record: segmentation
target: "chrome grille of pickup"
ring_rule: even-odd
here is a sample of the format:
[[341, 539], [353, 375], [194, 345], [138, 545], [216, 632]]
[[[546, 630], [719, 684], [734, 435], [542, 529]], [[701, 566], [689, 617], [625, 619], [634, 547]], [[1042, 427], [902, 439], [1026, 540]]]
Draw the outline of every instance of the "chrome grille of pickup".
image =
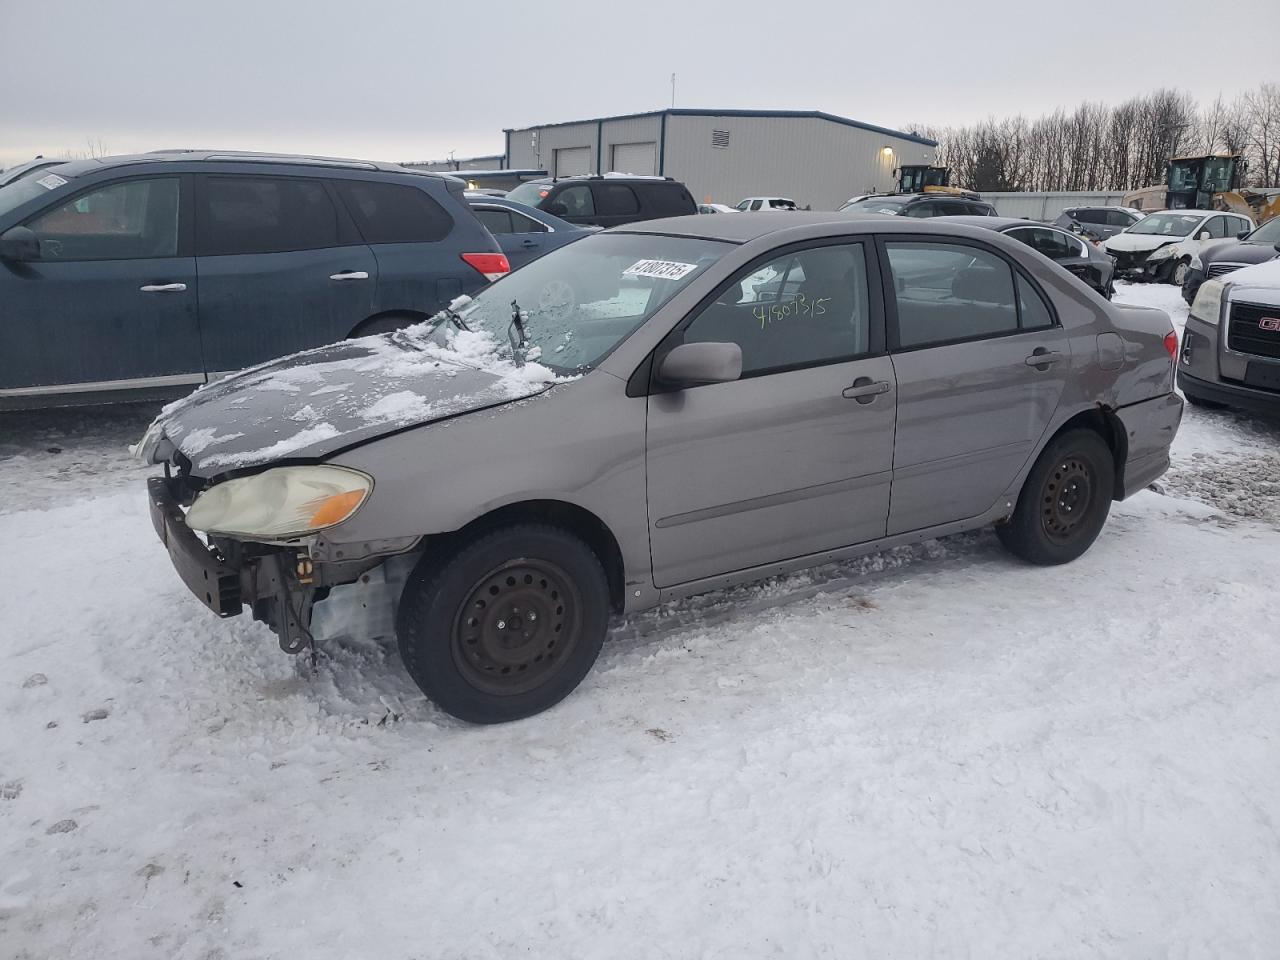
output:
[[1271, 359], [1280, 359], [1280, 307], [1234, 302], [1230, 306], [1227, 347], [1236, 352]]

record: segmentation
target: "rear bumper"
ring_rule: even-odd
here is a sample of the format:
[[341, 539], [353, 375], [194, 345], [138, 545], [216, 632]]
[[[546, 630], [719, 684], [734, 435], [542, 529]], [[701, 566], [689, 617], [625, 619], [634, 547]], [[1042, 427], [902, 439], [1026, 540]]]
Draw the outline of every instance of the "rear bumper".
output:
[[154, 477], [147, 480], [151, 520], [159, 538], [166, 548], [175, 569], [184, 583], [202, 603], [220, 617], [238, 616], [242, 608], [240, 577], [239, 570], [224, 562], [206, 546], [186, 524], [182, 512], [163, 478]]
[[1143, 489], [1166, 472], [1170, 464], [1169, 451], [1181, 421], [1184, 405], [1182, 398], [1173, 392], [1119, 409], [1115, 412], [1124, 427], [1127, 446], [1127, 453], [1121, 483], [1122, 500]]
[[1222, 381], [1212, 382], [1191, 376], [1179, 369], [1177, 377], [1178, 385], [1183, 391], [1197, 398], [1241, 409], [1275, 416], [1280, 415], [1280, 393], [1248, 387], [1243, 385]]

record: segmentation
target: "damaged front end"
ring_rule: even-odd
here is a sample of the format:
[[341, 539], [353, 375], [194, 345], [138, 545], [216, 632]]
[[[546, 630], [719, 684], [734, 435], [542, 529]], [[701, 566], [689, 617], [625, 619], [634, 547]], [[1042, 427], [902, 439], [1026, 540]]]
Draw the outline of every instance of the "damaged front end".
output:
[[[280, 470], [323, 470], [287, 467], [212, 484], [190, 474], [190, 463], [176, 450], [165, 463], [165, 475], [147, 480], [152, 522], [182, 580], [199, 600], [219, 617], [238, 616], [247, 603], [255, 618], [276, 632], [281, 649], [293, 655], [321, 640], [343, 637], [370, 639], [391, 635], [400, 592], [417, 559], [417, 536], [370, 542], [334, 543], [322, 530], [297, 532], [295, 519], [279, 515], [289, 510], [289, 494], [277, 495], [275, 501], [255, 505], [250, 515], [225, 492], [228, 485], [253, 480], [268, 494], [281, 487]], [[197, 532], [200, 516], [228, 527], [228, 518], [264, 529], [279, 529], [280, 534], [255, 540], [250, 532], [227, 533], [208, 528], [203, 539]], [[302, 503], [324, 522], [323, 508], [341, 494], [328, 493]], [[209, 507], [211, 496], [227, 502]]]

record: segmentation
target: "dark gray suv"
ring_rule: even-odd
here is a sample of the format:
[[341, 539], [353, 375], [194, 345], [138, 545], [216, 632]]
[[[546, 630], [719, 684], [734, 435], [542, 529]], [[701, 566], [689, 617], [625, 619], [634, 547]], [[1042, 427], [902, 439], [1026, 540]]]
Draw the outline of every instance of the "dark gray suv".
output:
[[162, 396], [284, 354], [357, 335], [387, 331], [422, 319], [509, 271], [507, 259], [467, 204], [462, 180], [371, 162], [201, 151], [166, 152], [64, 163], [0, 188], [0, 409], [89, 403]]

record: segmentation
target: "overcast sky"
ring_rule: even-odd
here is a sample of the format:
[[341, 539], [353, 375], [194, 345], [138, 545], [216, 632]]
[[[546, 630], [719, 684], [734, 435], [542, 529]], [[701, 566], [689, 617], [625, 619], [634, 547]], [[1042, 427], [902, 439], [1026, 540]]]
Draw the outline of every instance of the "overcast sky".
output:
[[1207, 102], [1280, 78], [1266, 44], [1280, 38], [1280, 1], [1182, 2], [1083, 4], [1078, 2], [868, 3], [808, 0], [724, 2], [469, 2], [289, 0], [61, 0], [56, 4], [0, 0], [0, 168], [42, 154], [85, 151], [90, 140], [112, 153], [187, 146], [308, 152], [400, 161], [502, 152], [502, 128], [650, 110], [671, 104], [670, 74], [677, 73], [677, 107], [818, 109], [885, 126], [960, 123], [1018, 112], [1034, 115], [1090, 99], [1113, 103], [1161, 86], [1176, 86]]

